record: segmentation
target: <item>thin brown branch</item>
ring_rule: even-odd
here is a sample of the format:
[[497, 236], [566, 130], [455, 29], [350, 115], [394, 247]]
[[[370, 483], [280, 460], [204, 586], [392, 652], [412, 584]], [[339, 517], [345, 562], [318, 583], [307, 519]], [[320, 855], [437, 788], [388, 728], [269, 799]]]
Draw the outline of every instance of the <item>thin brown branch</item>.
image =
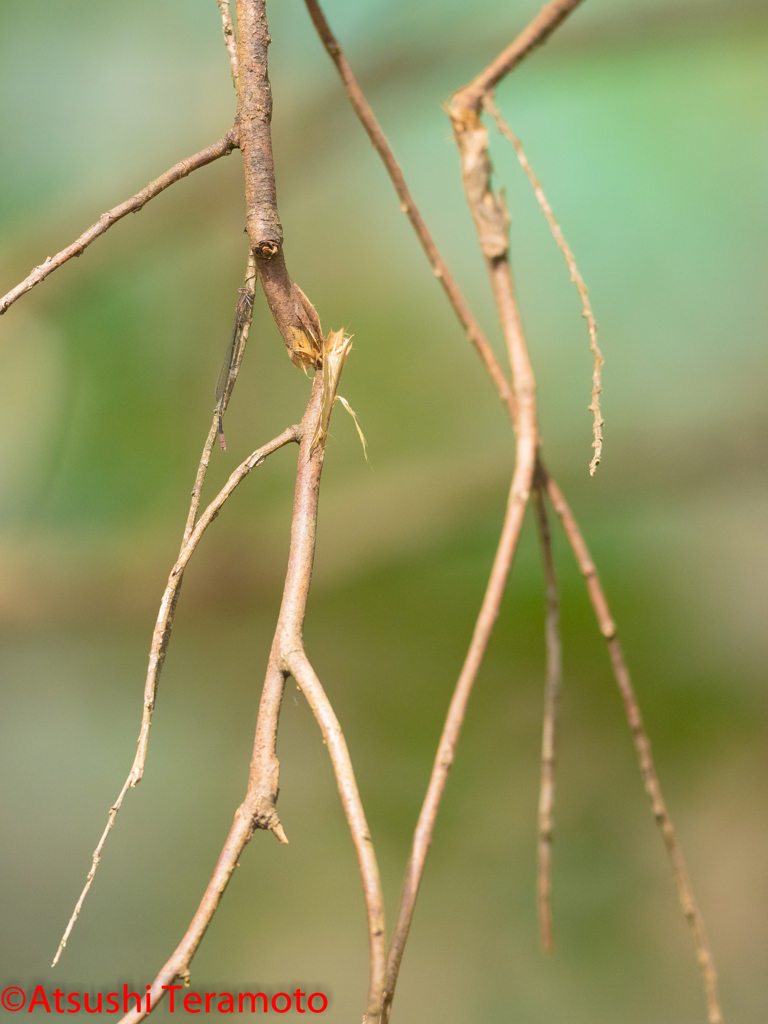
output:
[[237, 118], [245, 172], [245, 188], [249, 239], [269, 308], [285, 342], [291, 359], [297, 366], [319, 368], [322, 361], [322, 330], [317, 312], [311, 302], [288, 274], [283, 251], [283, 233], [277, 206], [271, 133], [272, 99], [267, 56], [270, 39], [267, 26], [265, 0], [237, 0], [239, 98]]
[[398, 975], [411, 923], [427, 853], [430, 845], [439, 806], [453, 761], [469, 698], [478, 673], [498, 614], [523, 521], [528, 498], [524, 489], [530, 466], [518, 456], [507, 505], [500, 541], [495, 555], [489, 580], [467, 654], [451, 701], [439, 744], [427, 791], [415, 831], [405, 877], [398, 915], [388, 955], [384, 1021], [388, 1020]]
[[338, 71], [351, 104], [383, 163], [400, 201], [401, 209], [408, 217], [436, 277], [439, 281], [469, 339], [483, 360], [503, 402], [513, 417], [514, 401], [511, 387], [486, 337], [468, 306], [448, 268], [439, 252], [408, 188], [401, 170], [368, 102], [363, 94], [338, 41], [332, 31], [317, 0], [304, 0], [319, 36]]
[[654, 763], [649, 739], [642, 720], [637, 699], [617, 635], [616, 626], [611, 616], [597, 572], [581, 533], [570, 509], [555, 481], [540, 467], [541, 478], [554, 508], [561, 521], [585, 581], [600, 630], [606, 640], [613, 669], [633, 737], [644, 785], [650, 799], [653, 813], [660, 828], [670, 861], [682, 908], [691, 930], [701, 971], [706, 996], [709, 1024], [721, 1024], [723, 1018], [717, 988], [717, 976], [703, 918], [696, 902], [682, 850], [678, 843], [670, 816], [664, 800]]
[[[144, 698], [142, 721], [134, 763], [117, 799], [110, 809], [107, 824], [92, 857], [92, 863], [83, 889], [68, 923], [52, 964], [56, 965], [66, 945], [92, 883], [101, 858], [102, 851], [128, 789], [137, 786], [143, 776], [149, 734], [160, 675], [168, 644], [178, 595], [184, 570], [203, 534], [233, 491], [251, 470], [264, 462], [268, 455], [289, 443], [299, 441], [299, 428], [293, 425], [272, 441], [249, 456], [231, 475], [225, 486], [208, 506], [192, 530], [186, 530], [180, 554], [171, 572], [161, 603], [153, 635]], [[204, 473], [217, 432], [217, 418], [215, 418], [208, 436], [199, 467], [190, 512], [191, 520], [198, 506]]]
[[148, 734], [155, 702], [160, 673], [167, 648], [172, 612], [184, 570], [203, 534], [219, 513], [223, 505], [242, 480], [256, 467], [262, 464], [269, 455], [288, 444], [299, 440], [299, 426], [291, 426], [280, 435], [250, 455], [230, 476], [226, 484], [201, 515], [183, 546], [179, 556], [170, 574], [160, 607], [153, 634], [144, 698], [144, 715], [136, 758], [132, 771], [132, 786], [137, 785], [143, 774]]
[[538, 857], [537, 902], [542, 947], [547, 954], [553, 951], [551, 899], [551, 854], [553, 827], [555, 748], [555, 733], [558, 699], [561, 682], [562, 660], [559, 625], [560, 611], [559, 593], [552, 551], [551, 536], [544, 498], [543, 483], [537, 466], [533, 494], [546, 587], [546, 622], [545, 629], [546, 651], [545, 691], [542, 739], [540, 794], [538, 812]]
[[499, 112], [491, 96], [484, 96], [483, 108], [493, 117], [499, 131], [512, 143], [522, 168], [532, 186], [539, 205], [547, 220], [554, 238], [564, 257], [582, 304], [582, 314], [587, 323], [590, 339], [590, 350], [593, 355], [593, 369], [591, 402], [588, 408], [593, 414], [594, 455], [589, 465], [590, 475], [594, 474], [601, 460], [603, 440], [602, 429], [604, 422], [601, 413], [599, 397], [601, 393], [601, 371], [604, 361], [597, 339], [597, 327], [592, 310], [586, 285], [579, 271], [572, 251], [566, 241], [541, 185], [528, 160], [521, 143]]
[[[371, 982], [369, 988], [368, 1021], [378, 1024], [384, 963], [383, 906], [375, 857], [340, 726], [303, 653], [302, 632], [314, 556], [320, 479], [325, 451], [322, 435], [320, 441], [312, 444], [322, 412], [324, 385], [323, 374], [317, 373], [309, 403], [299, 428], [292, 428], [301, 440], [300, 445], [291, 534], [291, 543], [282, 602], [261, 697], [247, 791], [200, 904], [186, 934], [151, 986], [151, 1001], [155, 1007], [176, 978], [188, 979], [190, 963], [213, 917], [242, 852], [257, 828], [270, 830], [283, 842], [288, 842], [276, 811], [279, 776], [276, 742], [279, 713], [287, 674], [294, 674], [318, 717], [331, 753], [360, 861], [369, 915], [369, 929], [371, 940]], [[135, 1009], [124, 1017], [121, 1024], [136, 1024], [147, 1012]], [[188, 547], [194, 543], [197, 531], [205, 528], [206, 511], [193, 531]], [[333, 387], [338, 386], [339, 367]]]
[[230, 8], [230, 0], [217, 0], [222, 20], [222, 25], [224, 40], [229, 55], [233, 82], [236, 90], [238, 87], [238, 68], [237, 45], [234, 26]]
[[[279, 763], [276, 753], [277, 726], [287, 672], [280, 667], [282, 641], [286, 635], [292, 635], [296, 621], [303, 622], [314, 548], [317, 497], [324, 450], [321, 445], [310, 458], [309, 451], [310, 438], [318, 417], [321, 398], [321, 377], [317, 374], [306, 411], [298, 428], [292, 428], [292, 439], [300, 438], [300, 445], [288, 568], [279, 618], [268, 665], [258, 713], [254, 746], [245, 798], [236, 812], [234, 821], [198, 908], [181, 942], [155, 979], [150, 990], [151, 1004], [155, 1009], [166, 993], [162, 987], [172, 984], [176, 978], [189, 979], [189, 966], [216, 911], [241, 854], [257, 828], [270, 830], [283, 842], [288, 842], [276, 811], [279, 774]], [[121, 1024], [135, 1024], [146, 1016], [146, 1010], [134, 1009], [122, 1018]]]
[[[323, 370], [315, 375], [311, 397], [298, 432], [301, 437], [291, 532], [291, 543], [282, 602], [261, 697], [247, 791], [204, 896], [187, 933], [150, 988], [153, 1000], [158, 1001], [173, 978], [187, 978], [189, 965], [216, 910], [243, 849], [257, 828], [270, 830], [283, 842], [288, 842], [276, 811], [279, 775], [276, 742], [279, 713], [287, 675], [291, 670], [291, 659], [303, 654], [302, 631], [314, 557], [319, 487], [325, 448], [325, 434], [339, 379], [349, 347], [343, 331], [333, 332], [324, 340], [315, 308], [288, 276], [282, 249], [283, 236], [277, 208], [270, 128], [272, 100], [267, 70], [268, 33], [264, 0], [237, 0], [239, 93], [238, 98], [238, 126], [244, 162], [248, 233], [256, 266], [271, 311], [294, 363]], [[365, 821], [353, 777], [340, 760], [340, 729], [334, 715], [334, 762], [355, 842], [368, 844], [361, 862], [371, 933], [371, 976], [367, 1014], [372, 1024], [379, 1021], [384, 968], [383, 904], [370, 837], [364, 840], [359, 832]], [[329, 705], [321, 705], [302, 661], [293, 663], [311, 693], [325, 730], [328, 726]], [[124, 1022], [140, 1020], [146, 1013], [136, 1010], [124, 1017]]]
[[[172, 572], [155, 629], [151, 646], [141, 726], [134, 763], [116, 801], [110, 808], [107, 823], [95, 850], [85, 884], [67, 925], [52, 964], [56, 965], [65, 947], [95, 876], [103, 849], [128, 789], [136, 786], [143, 776], [150, 726], [160, 674], [165, 659], [183, 575], [183, 570]], [[179, 558], [183, 557], [194, 528], [213, 445], [218, 429], [221, 412], [218, 406], [214, 411], [214, 418], [199, 461]], [[253, 289], [254, 269], [253, 258], [249, 255], [246, 273], [246, 289]], [[250, 326], [250, 316], [243, 328], [243, 341], [240, 353], [241, 361]], [[225, 397], [225, 405], [231, 395], [234, 380]], [[241, 471], [252, 460], [252, 456], [240, 467]], [[191, 557], [193, 546], [185, 558]], [[234, 373], [235, 377], [239, 368], [239, 361]]]
[[136, 195], [108, 211], [73, 243], [52, 257], [48, 257], [42, 264], [34, 268], [27, 278], [0, 299], [0, 314], [4, 313], [17, 299], [41, 282], [52, 272], [72, 258], [80, 256], [87, 247], [117, 222], [128, 214], [138, 212], [151, 200], [171, 185], [192, 172], [228, 154], [239, 145], [237, 128], [233, 127], [221, 140], [196, 154], [183, 160], [176, 164]]
[[386, 941], [383, 899], [377, 862], [346, 742], [340, 725], [320, 682], [303, 650], [290, 651], [285, 664], [301, 688], [321, 728], [332, 762], [347, 819], [357, 855], [362, 879], [368, 918], [370, 960], [371, 967], [369, 985], [368, 1003], [364, 1019], [367, 1024], [377, 1024], [381, 1019], [386, 967]]
[[[335, 37], [332, 32], [316, 0], [305, 0], [319, 35], [337, 68], [353, 107], [383, 162], [398, 196], [436, 275], [441, 281], [453, 308], [481, 356], [511, 417], [515, 419], [515, 404], [509, 386], [487, 341], [442, 260], [411, 196], [400, 169]], [[491, 88], [538, 44], [542, 42], [580, 1], [548, 4], [541, 13], [511, 45], [473, 84], [481, 87], [474, 95], [467, 89], [465, 100], [479, 111], [485, 90]], [[698, 958], [702, 968], [711, 1024], [718, 1024], [721, 1018], [716, 988], [716, 976], [700, 913], [696, 910], [687, 918], [693, 923]], [[387, 993], [387, 1018], [393, 994], [390, 975], [396, 980], [402, 949], [397, 953], [393, 946], [399, 930], [406, 932], [399, 941], [404, 944], [412, 912], [405, 913], [407, 901], [416, 899], [406, 891], [401, 902], [401, 912], [390, 952]], [[591, 582], [585, 573], [592, 601], [602, 629], [614, 628], [602, 590]], [[571, 517], [575, 532], [566, 531], [581, 565], [581, 554], [575, 539], [581, 535]], [[696, 905], [685, 899], [684, 910]], [[547, 475], [548, 489], [556, 485]], [[545, 471], [539, 455], [536, 465]]]
[[501, 602], [531, 490], [537, 450], [537, 434], [535, 404], [535, 383], [518, 312], [507, 254], [507, 215], [490, 186], [491, 167], [487, 152], [487, 133], [477, 117], [477, 126], [468, 122], [466, 112], [452, 108], [451, 117], [462, 163], [462, 175], [467, 201], [474, 220], [506, 341], [512, 373], [517, 444], [516, 461], [503, 529], [486, 592], [467, 656], [451, 702], [426, 796], [414, 835], [397, 922], [389, 952], [385, 1001], [387, 1021], [436, 817], [463, 722], [470, 693], [480, 667]]
[[[298, 488], [294, 516], [295, 558], [290, 558], [286, 583], [286, 594], [292, 594], [291, 602], [284, 600], [273, 649], [279, 667], [285, 672], [290, 672], [299, 684], [321, 728], [333, 765], [340, 794], [358, 857], [368, 918], [370, 970], [365, 1021], [369, 1024], [378, 1024], [381, 1020], [386, 964], [386, 941], [382, 890], [376, 858], [343, 733], [326, 695], [304, 652], [302, 636], [302, 628], [314, 552], [321, 461], [317, 469], [316, 487], [302, 491], [300, 504]], [[351, 339], [342, 330], [330, 333], [324, 342], [322, 371], [317, 374], [320, 384], [318, 412], [305, 457], [311, 462], [323, 451], [341, 374], [351, 348]]]
[[582, 0], [550, 0], [541, 11], [499, 56], [493, 61], [467, 86], [462, 91], [464, 104], [478, 109], [485, 95], [492, 92], [499, 82], [536, 48], [544, 43], [552, 33], [579, 4]]

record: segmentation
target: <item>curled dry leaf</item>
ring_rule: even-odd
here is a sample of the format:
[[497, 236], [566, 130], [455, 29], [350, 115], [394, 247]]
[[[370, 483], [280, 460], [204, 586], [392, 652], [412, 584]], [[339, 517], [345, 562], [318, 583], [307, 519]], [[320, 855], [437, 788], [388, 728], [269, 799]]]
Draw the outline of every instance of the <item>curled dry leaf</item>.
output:
[[319, 318], [313, 305], [296, 282], [291, 282], [291, 291], [295, 306], [295, 323], [285, 324], [283, 328], [284, 337], [288, 345], [290, 359], [297, 366], [305, 370], [309, 365], [319, 369], [324, 343]]

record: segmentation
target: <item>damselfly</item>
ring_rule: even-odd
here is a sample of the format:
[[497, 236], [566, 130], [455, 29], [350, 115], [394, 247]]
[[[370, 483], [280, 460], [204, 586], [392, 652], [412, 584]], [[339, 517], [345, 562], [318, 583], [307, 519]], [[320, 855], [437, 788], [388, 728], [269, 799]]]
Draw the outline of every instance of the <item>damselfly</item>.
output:
[[223, 417], [233, 389], [242, 358], [252, 315], [254, 293], [247, 288], [240, 288], [232, 336], [219, 374], [216, 389], [216, 396], [218, 419], [218, 429], [221, 449], [226, 451], [226, 443], [223, 428]]

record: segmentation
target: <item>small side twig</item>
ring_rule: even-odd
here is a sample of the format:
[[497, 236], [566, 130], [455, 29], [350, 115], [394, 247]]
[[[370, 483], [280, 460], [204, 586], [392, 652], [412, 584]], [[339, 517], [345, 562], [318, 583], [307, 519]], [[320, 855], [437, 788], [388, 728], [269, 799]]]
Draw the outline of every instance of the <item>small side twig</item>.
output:
[[[186, 531], [180, 554], [171, 572], [161, 604], [153, 635], [144, 699], [142, 721], [134, 763], [117, 799], [110, 809], [106, 826], [92, 857], [92, 864], [87, 876], [85, 885], [68, 923], [52, 964], [56, 965], [64, 949], [94, 879], [104, 846], [129, 788], [135, 787], [143, 776], [149, 733], [160, 674], [164, 660], [183, 572], [203, 534], [233, 491], [251, 470], [262, 463], [268, 455], [289, 443], [299, 441], [298, 427], [292, 426], [272, 441], [255, 452], [232, 473], [226, 485], [209, 505], [192, 530]], [[207, 463], [217, 431], [217, 422], [215, 418], [204, 449], [193, 496], [190, 519], [197, 510], [202, 483], [199, 479]]]
[[217, 0], [222, 20], [222, 25], [224, 40], [229, 54], [233, 83], [237, 91], [238, 86], [238, 69], [237, 46], [235, 31], [230, 8], [230, 0]]
[[[272, 831], [280, 841], [286, 843], [287, 839], [276, 811], [279, 777], [279, 763], [276, 753], [277, 726], [287, 672], [280, 667], [281, 641], [298, 620], [300, 630], [306, 604], [314, 545], [317, 496], [324, 452], [321, 446], [311, 458], [308, 453], [311, 433], [316, 423], [321, 399], [321, 378], [317, 375], [306, 411], [299, 426], [291, 428], [292, 440], [299, 439], [300, 445], [289, 558], [282, 604], [261, 696], [246, 796], [238, 809], [213, 873], [196, 912], [182, 940], [157, 975], [150, 988], [151, 1005], [155, 1009], [167, 992], [164, 987], [172, 984], [176, 978], [188, 979], [190, 964], [218, 907], [241, 855], [257, 828]], [[121, 1019], [120, 1024], [136, 1024], [148, 1014], [144, 1008], [134, 1008]]]
[[554, 238], [564, 257], [582, 304], [582, 314], [587, 323], [590, 339], [590, 350], [593, 355], [593, 368], [591, 401], [588, 408], [593, 414], [594, 455], [589, 466], [590, 476], [594, 474], [601, 460], [603, 440], [602, 428], [604, 424], [600, 409], [601, 371], [604, 361], [597, 339], [597, 327], [591, 307], [587, 287], [579, 271], [572, 251], [566, 241], [541, 185], [528, 160], [521, 143], [499, 112], [491, 96], [484, 96], [483, 107], [493, 118], [499, 131], [512, 143], [522, 168], [529, 180], [541, 209], [549, 225]]
[[562, 670], [562, 657], [559, 625], [560, 613], [560, 600], [552, 550], [551, 536], [545, 503], [542, 478], [537, 465], [533, 493], [533, 502], [536, 515], [546, 588], [546, 621], [545, 628], [546, 650], [545, 691], [542, 737], [540, 794], [538, 812], [538, 857], [537, 902], [542, 947], [547, 954], [553, 951], [551, 896], [551, 853], [553, 829], [555, 746], [556, 717]]
[[383, 162], [400, 202], [402, 211], [407, 215], [432, 269], [473, 346], [478, 352], [495, 384], [501, 400], [513, 417], [514, 399], [509, 382], [479, 324], [469, 308], [461, 292], [436, 246], [405, 181], [403, 174], [377, 120], [354, 75], [338, 40], [333, 33], [317, 0], [305, 0], [308, 11], [321, 40], [337, 69], [350, 102], [370, 140]]
[[368, 920], [370, 964], [369, 995], [365, 1018], [366, 1024], [377, 1024], [381, 1020], [382, 996], [385, 985], [386, 959], [386, 941], [383, 897], [378, 867], [348, 748], [339, 722], [317, 676], [303, 650], [291, 651], [285, 661], [285, 666], [296, 680], [305, 696], [319, 724], [330, 755], [343, 805], [357, 855], [362, 879]]
[[616, 681], [623, 701], [628, 722], [632, 732], [643, 782], [651, 802], [653, 814], [660, 828], [670, 861], [682, 908], [690, 927], [702, 976], [707, 1003], [709, 1024], [722, 1024], [722, 1013], [717, 988], [717, 976], [703, 918], [694, 896], [685, 860], [675, 834], [674, 827], [663, 797], [651, 750], [650, 742], [643, 723], [637, 699], [625, 661], [614, 623], [594, 563], [571, 511], [555, 481], [540, 466], [540, 474], [548, 495], [565, 531], [585, 582], [600, 630], [606, 641]]
[[229, 154], [239, 146], [237, 127], [232, 127], [221, 140], [192, 156], [180, 161], [134, 196], [105, 213], [73, 243], [35, 268], [25, 279], [0, 299], [0, 314], [4, 313], [19, 298], [45, 279], [51, 273], [70, 259], [81, 255], [88, 246], [127, 214], [139, 212], [148, 202], [170, 186], [193, 171]]
[[535, 49], [544, 43], [549, 37], [579, 4], [582, 0], [550, 0], [520, 34], [478, 75], [462, 91], [465, 103], [470, 106], [479, 105], [485, 95], [492, 93], [498, 83], [510, 73], [515, 67]]
[[[261, 697], [247, 790], [205, 893], [184, 938], [150, 986], [151, 1005], [156, 1006], [176, 978], [188, 979], [189, 966], [215, 913], [241, 854], [256, 829], [271, 830], [281, 842], [288, 842], [276, 811], [279, 777], [279, 763], [276, 752], [278, 718], [287, 676], [292, 673], [304, 690], [326, 736], [360, 862], [368, 912], [371, 953], [371, 970], [366, 1018], [372, 1024], [379, 1024], [381, 1017], [381, 991], [384, 972], [384, 933], [383, 904], [376, 861], [359, 797], [340, 726], [303, 652], [302, 631], [314, 557], [320, 480], [325, 450], [322, 430], [319, 441], [313, 443], [322, 412], [324, 384], [322, 373], [316, 374], [309, 403], [299, 428], [291, 428], [300, 441], [289, 558], [282, 602]], [[147, 1015], [144, 1009], [133, 1009], [119, 1024], [135, 1024]], [[204, 513], [195, 530], [203, 525]]]

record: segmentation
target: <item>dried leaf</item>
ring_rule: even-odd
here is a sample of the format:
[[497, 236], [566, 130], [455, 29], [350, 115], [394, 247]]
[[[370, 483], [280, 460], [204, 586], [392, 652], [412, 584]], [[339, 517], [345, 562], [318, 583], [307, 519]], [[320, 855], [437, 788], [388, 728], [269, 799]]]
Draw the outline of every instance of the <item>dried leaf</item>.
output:
[[321, 372], [323, 376], [321, 407], [310, 448], [310, 454], [314, 452], [319, 445], [325, 442], [331, 415], [342, 370], [347, 357], [351, 349], [352, 336], [346, 336], [343, 329], [336, 331], [331, 331], [323, 341], [323, 359]]
[[368, 463], [368, 461], [366, 440], [359, 424], [356, 414], [345, 398], [341, 395], [337, 395], [336, 400], [340, 401], [353, 419], [362, 444], [365, 458]]

